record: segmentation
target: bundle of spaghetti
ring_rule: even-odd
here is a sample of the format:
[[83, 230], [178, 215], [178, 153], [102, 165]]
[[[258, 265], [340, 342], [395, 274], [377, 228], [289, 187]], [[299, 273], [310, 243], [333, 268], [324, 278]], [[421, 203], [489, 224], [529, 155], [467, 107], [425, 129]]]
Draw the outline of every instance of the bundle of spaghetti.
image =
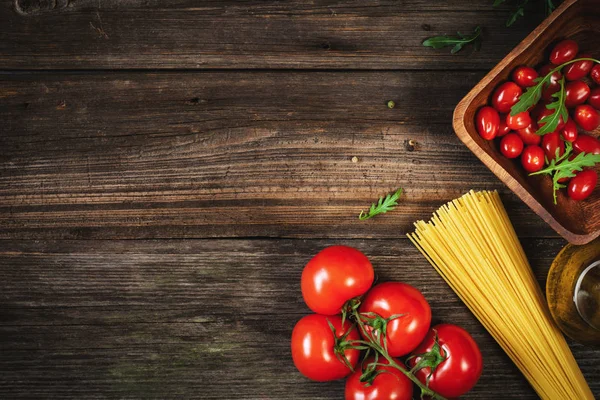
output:
[[552, 320], [545, 300], [527, 259], [497, 192], [471, 192], [441, 207], [433, 216], [430, 222], [419, 221], [415, 223], [416, 232], [408, 235], [410, 239], [480, 321], [518, 367], [542, 399], [590, 399], [594, 398], [563, 336]]

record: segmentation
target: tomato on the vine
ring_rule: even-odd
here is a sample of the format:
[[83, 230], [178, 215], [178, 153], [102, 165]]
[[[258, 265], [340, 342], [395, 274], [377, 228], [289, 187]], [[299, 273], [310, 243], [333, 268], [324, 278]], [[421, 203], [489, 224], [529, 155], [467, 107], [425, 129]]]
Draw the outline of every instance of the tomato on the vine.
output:
[[[359, 368], [351, 375], [347, 379], [345, 387], [345, 400], [411, 400], [413, 392], [413, 382], [396, 368], [384, 366], [389, 365], [389, 361], [381, 356], [376, 363], [385, 365], [378, 365], [373, 369], [365, 373], [365, 367], [374, 362], [375, 358], [371, 357], [362, 364], [362, 368]], [[404, 364], [398, 360], [395, 361], [403, 368], [405, 368]], [[362, 375], [367, 381], [361, 382]]]
[[426, 335], [431, 323], [431, 310], [429, 304], [419, 290], [405, 283], [399, 282], [386, 282], [374, 286], [365, 296], [359, 309], [360, 314], [365, 317], [367, 331], [372, 335], [378, 333], [382, 344], [386, 343], [389, 354], [394, 357], [406, 355], [420, 343]]
[[591, 90], [589, 86], [583, 81], [577, 80], [578, 81], [568, 82], [565, 86], [565, 105], [570, 108], [582, 104], [587, 100], [590, 95]]
[[555, 45], [550, 54], [550, 62], [557, 66], [574, 59], [579, 50], [578, 44], [573, 40], [563, 40]]
[[[360, 352], [356, 349], [340, 349], [337, 342], [349, 331], [344, 341], [354, 341], [360, 339], [356, 326], [346, 320], [343, 327], [341, 316], [327, 316], [316, 314], [311, 314], [300, 319], [294, 328], [292, 333], [291, 346], [293, 362], [299, 371], [308, 378], [317, 381], [328, 381], [340, 379], [350, 374], [352, 370], [339, 357], [345, 356], [349, 364], [354, 368], [358, 363]], [[329, 325], [331, 323], [335, 330], [335, 336]]]
[[301, 288], [304, 300], [308, 307], [313, 311], [320, 314], [329, 315], [339, 314], [344, 304], [349, 300], [362, 295], [370, 288], [374, 280], [374, 271], [371, 263], [365, 255], [357, 249], [346, 246], [332, 246], [324, 249], [311, 259], [304, 268], [301, 279]]
[[485, 106], [480, 109], [477, 113], [476, 118], [476, 124], [477, 130], [481, 137], [487, 140], [495, 138], [498, 132], [500, 123], [500, 117], [498, 111], [491, 107]]
[[500, 143], [500, 150], [505, 157], [510, 158], [514, 158], [518, 157], [521, 153], [524, 147], [523, 141], [519, 135], [515, 133], [509, 133], [503, 137]]
[[521, 156], [521, 162], [523, 167], [527, 172], [531, 173], [536, 172], [542, 169], [544, 165], [545, 160], [544, 159], [545, 154], [543, 149], [536, 145], [530, 145], [525, 148]]
[[[567, 65], [564, 70], [564, 75], [567, 80], [572, 81], [581, 79], [588, 75], [594, 64], [593, 61], [583, 60]], [[588, 53], [583, 53], [579, 55], [578, 54], [577, 58], [593, 58]]]
[[571, 199], [579, 201], [585, 199], [590, 196], [594, 189], [596, 185], [598, 180], [598, 176], [595, 170], [585, 170], [580, 172], [574, 177], [570, 181], [567, 190], [568, 194]]
[[508, 113], [513, 105], [517, 103], [522, 93], [522, 89], [516, 83], [508, 81], [504, 83], [497, 88], [494, 92], [492, 96], [492, 105], [498, 112], [503, 113]]
[[583, 104], [576, 107], [574, 113], [573, 117], [578, 124], [586, 131], [592, 131], [596, 129], [600, 124], [600, 115], [591, 105]]
[[536, 70], [530, 67], [526, 66], [519, 66], [514, 70], [512, 74], [512, 79], [520, 86], [524, 88], [525, 87], [535, 86], [535, 79], [538, 78], [538, 74]]

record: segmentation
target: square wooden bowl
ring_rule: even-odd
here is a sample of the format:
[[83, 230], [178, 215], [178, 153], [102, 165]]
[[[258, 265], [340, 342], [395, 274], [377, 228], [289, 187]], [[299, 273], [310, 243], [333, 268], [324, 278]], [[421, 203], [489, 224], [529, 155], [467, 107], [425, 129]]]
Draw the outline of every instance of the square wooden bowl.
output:
[[[487, 141], [478, 135], [475, 125], [475, 115], [478, 109], [488, 103], [494, 89], [503, 82], [510, 79], [510, 74], [519, 65], [537, 66], [543, 63], [547, 63], [549, 51], [553, 44], [562, 39], [571, 38], [579, 43], [580, 51], [590, 52], [596, 58], [600, 57], [600, 0], [566, 0], [562, 5], [513, 50], [474, 87], [457, 106], [454, 112], [453, 124], [456, 134], [479, 159], [501, 180], [535, 212], [563, 237], [573, 244], [586, 244], [600, 235], [600, 189], [596, 189], [590, 197], [583, 201], [573, 201], [562, 191], [558, 194], [557, 205], [553, 203], [552, 184], [550, 176], [535, 176], [529, 177], [520, 164], [519, 159], [513, 160], [505, 158], [499, 151], [497, 141]], [[596, 136], [600, 134], [599, 128], [592, 135]], [[600, 171], [598, 164], [595, 168]]]

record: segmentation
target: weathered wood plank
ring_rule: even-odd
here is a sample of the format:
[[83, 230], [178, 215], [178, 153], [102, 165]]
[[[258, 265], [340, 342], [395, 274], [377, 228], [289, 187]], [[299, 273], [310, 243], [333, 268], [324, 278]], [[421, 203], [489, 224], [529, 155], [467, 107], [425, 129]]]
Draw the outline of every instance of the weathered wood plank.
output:
[[[370, 0], [320, 1], [182, 1], [175, 2], [132, 0], [126, 2], [115, 0], [98, 2], [94, 0], [1, 0], [0, 5], [0, 67], [10, 69], [48, 69], [191, 68], [330, 68], [391, 69], [410, 68], [443, 70], [491, 68], [543, 19], [539, 11], [528, 10], [528, 18], [509, 29], [504, 26], [511, 5], [494, 9], [489, 1], [464, 2]], [[425, 48], [420, 43], [429, 36], [472, 30], [477, 25], [485, 26], [486, 30], [483, 49], [476, 54], [452, 56], [447, 49], [437, 51]]]
[[[110, 74], [30, 74], [4, 75], [0, 84], [0, 119], [4, 122], [0, 136], [0, 238], [158, 238], [251, 236], [324, 237], [402, 237], [417, 218], [426, 218], [438, 206], [471, 189], [500, 189], [520, 235], [551, 236], [556, 235], [515, 197], [458, 141], [450, 127], [452, 108], [482, 73], [455, 72], [450, 80], [445, 73], [415, 72], [356, 72], [352, 73], [296, 72]], [[399, 185], [407, 190], [398, 211], [362, 224], [356, 217], [361, 209]], [[388, 110], [385, 101], [395, 99], [398, 106]]]
[[[323, 384], [308, 382], [295, 371], [289, 353], [289, 339], [294, 323], [308, 311], [301, 298], [299, 283], [302, 266], [321, 248], [334, 243], [344, 243], [362, 249], [371, 259], [381, 280], [403, 280], [419, 288], [431, 303], [435, 322], [450, 321], [466, 327], [475, 337], [484, 352], [485, 367], [481, 382], [466, 398], [481, 399], [497, 398], [500, 392], [505, 399], [535, 399], [535, 394], [501, 350], [407, 239], [394, 240], [202, 240], [110, 241], [0, 241], [0, 290], [2, 302], [0, 309], [0, 397], [5, 398], [105, 398], [194, 398], [213, 399], [234, 398], [317, 399], [341, 398], [343, 382]], [[526, 240], [524, 244], [539, 281], [543, 284], [550, 261], [565, 243], [562, 239]], [[573, 351], [596, 395], [600, 394], [600, 370], [597, 364], [600, 351], [573, 344]]]

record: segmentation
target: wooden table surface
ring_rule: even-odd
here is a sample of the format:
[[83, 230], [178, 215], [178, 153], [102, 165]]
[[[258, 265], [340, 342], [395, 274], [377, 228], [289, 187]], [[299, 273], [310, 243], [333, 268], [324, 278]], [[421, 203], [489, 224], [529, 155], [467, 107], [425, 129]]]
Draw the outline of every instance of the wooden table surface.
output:
[[[435, 208], [472, 188], [499, 190], [542, 286], [550, 263], [565, 242], [500, 183], [458, 140], [451, 127], [452, 109], [474, 84], [544, 18], [533, 4], [513, 28], [503, 26], [513, 4], [492, 8], [490, 0], [195, 1], [191, 0], [0, 0], [0, 399], [60, 398], [342, 399], [344, 382], [316, 383], [304, 379], [292, 365], [288, 342], [295, 322], [306, 313], [298, 281], [304, 264], [323, 247], [334, 244], [355, 245], [371, 258], [380, 280], [402, 280], [419, 288], [431, 304], [435, 321], [460, 323], [471, 332], [483, 350], [485, 366], [481, 381], [466, 399], [535, 399], [536, 395], [505, 354], [405, 237], [415, 220], [428, 217]], [[425, 37], [473, 29], [477, 24], [486, 28], [480, 53], [467, 49], [456, 55], [420, 46]], [[374, 200], [400, 186], [407, 190], [397, 211], [361, 223], [356, 216]], [[600, 351], [572, 343], [573, 351], [596, 396], [600, 396]], [[394, 109], [385, 107], [388, 99], [397, 102]]]

